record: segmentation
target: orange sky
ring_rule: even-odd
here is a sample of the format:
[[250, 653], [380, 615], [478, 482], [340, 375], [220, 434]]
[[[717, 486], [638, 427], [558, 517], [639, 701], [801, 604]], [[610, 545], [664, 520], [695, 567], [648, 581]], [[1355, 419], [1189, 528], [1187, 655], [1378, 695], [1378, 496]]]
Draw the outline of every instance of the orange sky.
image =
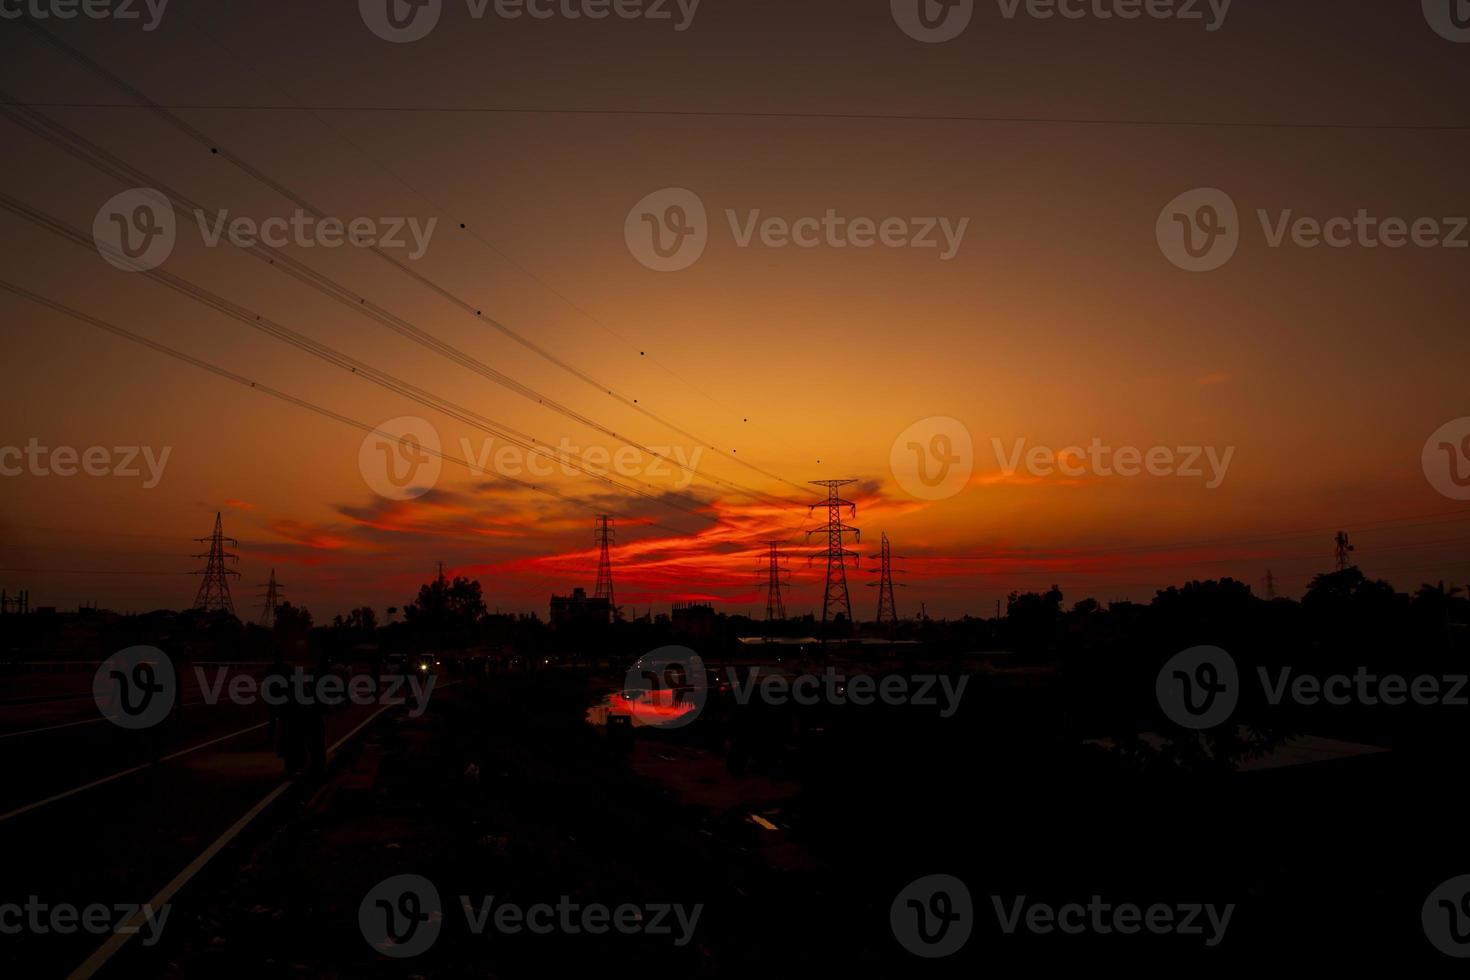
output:
[[[989, 614], [1006, 591], [1060, 582], [1070, 597], [1139, 598], [1188, 577], [1236, 574], [1258, 586], [1269, 566], [1290, 595], [1331, 562], [1331, 529], [1349, 524], [1365, 570], [1399, 584], [1469, 575], [1453, 520], [1467, 513], [1426, 481], [1419, 454], [1430, 432], [1465, 414], [1465, 250], [1269, 247], [1254, 214], [1448, 216], [1467, 210], [1454, 167], [1465, 132], [1138, 126], [748, 117], [211, 109], [178, 113], [236, 155], [333, 215], [440, 219], [417, 272], [665, 420], [710, 442], [697, 468], [724, 483], [640, 473], [665, 499], [634, 498], [582, 477], [548, 477], [556, 497], [485, 479], [449, 463], [427, 495], [399, 502], [375, 494], [359, 466], [362, 432], [168, 359], [2, 292], [4, 445], [172, 447], [162, 480], [22, 475], [0, 479], [0, 583], [61, 607], [86, 599], [134, 610], [189, 602], [190, 538], [207, 533], [217, 510], [242, 544], [237, 606], [247, 608], [271, 569], [322, 619], [353, 604], [402, 605], [439, 562], [481, 579], [492, 607], [544, 611], [548, 593], [593, 583], [592, 514], [619, 514], [618, 601], [640, 609], [690, 597], [760, 611], [757, 568], [766, 540], [790, 540], [795, 612], [820, 603], [819, 568], [806, 566], [807, 497], [734, 459], [793, 482], [851, 476], [866, 556], [886, 530], [905, 571], [899, 613]], [[345, 13], [268, 2], [236, 10], [176, 8], [153, 33], [77, 21], [61, 36], [163, 103], [484, 106], [1084, 118], [1459, 124], [1443, 92], [1464, 90], [1467, 52], [1428, 31], [1415, 4], [1391, 12], [1236, 3], [1226, 26], [1208, 36], [1179, 24], [1007, 21], [983, 3], [967, 36], [923, 46], [897, 32], [886, 5], [707, 4], [687, 32], [628, 22], [469, 22], [461, 5], [423, 42], [385, 45]], [[513, 341], [361, 249], [286, 249], [297, 260], [533, 391], [529, 398], [486, 379], [185, 225], [163, 269], [487, 418], [545, 441], [613, 453], [624, 443], [536, 402], [543, 395], [631, 441], [691, 456], [700, 446]], [[418, 415], [436, 428], [446, 453], [483, 449], [487, 433], [341, 371], [0, 210], [7, 280], [368, 425]], [[192, 200], [258, 219], [290, 213], [291, 203], [143, 111], [73, 107], [39, 109]], [[797, 219], [831, 211], [847, 217], [968, 220], [957, 256], [906, 248], [740, 247], [725, 211]], [[1218, 488], [1199, 478], [1004, 474], [993, 446], [1085, 447], [1093, 438], [1113, 446], [1235, 449]], [[3, 120], [4, 192], [86, 231], [103, 203], [126, 187]], [[1226, 189], [1245, 218], [1238, 254], [1215, 273], [1184, 273], [1160, 254], [1154, 224], [1166, 201], [1195, 186]], [[694, 190], [709, 213], [709, 247], [689, 269], [655, 273], [630, 255], [623, 228], [634, 202], [667, 186]], [[973, 440], [973, 477], [959, 493], [936, 502], [911, 497], [889, 467], [899, 433], [932, 416], [959, 419]], [[0, 70], [5, 90], [35, 103], [127, 101], [31, 37], [11, 37], [20, 53]], [[877, 602], [866, 571], [850, 572], [858, 615], [868, 619]], [[790, 501], [784, 508], [740, 494], [729, 482]]]

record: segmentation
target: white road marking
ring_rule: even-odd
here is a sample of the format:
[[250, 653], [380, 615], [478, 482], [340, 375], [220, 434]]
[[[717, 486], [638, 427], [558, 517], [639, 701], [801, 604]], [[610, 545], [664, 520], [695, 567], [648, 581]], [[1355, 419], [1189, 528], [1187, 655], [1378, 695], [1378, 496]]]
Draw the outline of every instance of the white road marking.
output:
[[[149, 762], [115, 773], [0, 815], [0, 823], [25, 813], [149, 768], [155, 763]], [[172, 760], [225, 740], [266, 727], [266, 721], [162, 757], [159, 762]]]
[[[97, 718], [91, 718], [78, 721], [15, 732], [0, 733], [0, 740], [8, 738], [37, 734], [109, 720], [116, 716], [102, 715]], [[186, 702], [180, 707], [188, 707], [207, 703], [204, 701], [197, 701], [193, 702]]]
[[[148, 904], [154, 910], [161, 908], [221, 850], [226, 846], [254, 819], [291, 786], [292, 780], [280, 784], [238, 820], [159, 892]], [[130, 931], [117, 931], [70, 975], [71, 980], [84, 980], [93, 976], [136, 932], [146, 919], [141, 908], [119, 930], [126, 929]]]
[[39, 728], [0, 734], [0, 740], [8, 738], [24, 736], [52, 731], [110, 720], [110, 716], [100, 716], [95, 718]]
[[[201, 870], [251, 822], [294, 783], [295, 779], [289, 779], [279, 785], [253, 807], [161, 890], [147, 905], [155, 910], [168, 903], [179, 890]], [[69, 976], [69, 980], [87, 980], [106, 964], [138, 930], [146, 918], [141, 908], [122, 928], [133, 927], [129, 932], [116, 932]], [[390, 704], [382, 707], [336, 742], [327, 751], [328, 762], [345, 743], [386, 711], [403, 705]], [[436, 685], [436, 690], [441, 690], [459, 682], [455, 681], [442, 685]]]

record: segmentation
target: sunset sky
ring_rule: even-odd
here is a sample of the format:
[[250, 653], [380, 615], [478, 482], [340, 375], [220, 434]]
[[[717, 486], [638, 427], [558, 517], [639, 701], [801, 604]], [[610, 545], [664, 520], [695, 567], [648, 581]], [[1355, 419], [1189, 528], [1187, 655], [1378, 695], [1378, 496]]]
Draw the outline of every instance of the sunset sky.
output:
[[[428, 38], [396, 45], [373, 36], [353, 4], [171, 2], [155, 30], [115, 21], [48, 21], [48, 29], [164, 105], [222, 147], [299, 197], [338, 217], [438, 219], [424, 255], [403, 264], [484, 313], [480, 318], [360, 248], [285, 248], [294, 259], [533, 392], [498, 385], [183, 223], [163, 270], [522, 434], [611, 455], [629, 440], [698, 462], [700, 475], [639, 471], [649, 497], [557, 473], [544, 494], [445, 462], [434, 488], [409, 501], [376, 494], [359, 463], [364, 432], [165, 357], [1, 290], [3, 445], [171, 447], [159, 485], [128, 477], [0, 476], [0, 586], [31, 589], [32, 605], [178, 608], [193, 600], [194, 543], [218, 513], [241, 545], [236, 610], [253, 617], [270, 568], [321, 621], [354, 605], [404, 605], [438, 563], [481, 581], [491, 608], [545, 614], [548, 595], [594, 584], [593, 515], [615, 515], [617, 599], [627, 612], [705, 598], [732, 612], [764, 611], [757, 571], [768, 540], [789, 542], [792, 612], [820, 611], [822, 562], [807, 565], [812, 479], [849, 478], [865, 557], [886, 531], [900, 560], [899, 615], [989, 615], [1007, 592], [1060, 584], [1069, 598], [1140, 599], [1188, 578], [1236, 575], [1260, 589], [1268, 567], [1289, 596], [1332, 563], [1332, 531], [1347, 528], [1364, 571], [1408, 590], [1432, 580], [1470, 581], [1468, 506], [1435, 491], [1420, 461], [1430, 433], [1470, 412], [1466, 383], [1470, 248], [1271, 247], [1255, 213], [1447, 220], [1470, 211], [1460, 166], [1470, 134], [1457, 94], [1470, 83], [1470, 47], [1436, 35], [1418, 5], [1236, 0], [1218, 31], [1195, 22], [1034, 19], [979, 2], [967, 32], [943, 44], [921, 44], [898, 29], [887, 3], [704, 0], [686, 31], [666, 21], [473, 18], [453, 0]], [[370, 426], [408, 415], [428, 421], [448, 455], [484, 452], [488, 434], [315, 358], [0, 209], [6, 281]], [[258, 219], [291, 214], [292, 202], [141, 108], [15, 23], [4, 20], [3, 91], [206, 207]], [[127, 187], [2, 118], [3, 193], [89, 234], [100, 207]], [[830, 210], [846, 218], [967, 221], [954, 258], [935, 248], [740, 245], [726, 215], [818, 219]], [[1085, 447], [1095, 439], [1109, 446], [1234, 449], [1223, 477], [1006, 474], [994, 446]], [[1240, 210], [1240, 247], [1216, 272], [1185, 272], [1163, 255], [1154, 231], [1164, 205], [1191, 188], [1221, 188]], [[636, 202], [666, 187], [692, 190], [708, 212], [708, 248], [688, 269], [653, 272], [631, 254], [624, 224]], [[889, 467], [899, 434], [929, 418], [958, 419], [975, 447], [969, 483], [941, 501], [912, 497]], [[871, 620], [877, 602], [866, 557], [849, 575], [856, 615]], [[489, 326], [487, 316], [530, 339], [583, 378]], [[552, 399], [619, 439], [537, 402]]]

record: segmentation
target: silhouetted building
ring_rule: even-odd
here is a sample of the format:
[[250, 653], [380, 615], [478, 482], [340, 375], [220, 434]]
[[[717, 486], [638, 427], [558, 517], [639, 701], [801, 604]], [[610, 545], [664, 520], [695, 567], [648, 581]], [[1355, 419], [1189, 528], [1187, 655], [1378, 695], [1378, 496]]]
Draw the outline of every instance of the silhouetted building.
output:
[[612, 621], [612, 606], [606, 597], [589, 597], [583, 588], [574, 588], [570, 596], [552, 596], [550, 600], [550, 623], [553, 628], [589, 625], [606, 625]]
[[707, 603], [694, 603], [675, 603], [672, 612], [672, 625], [675, 633], [688, 636], [704, 636], [713, 634], [716, 623], [716, 614], [712, 605]]

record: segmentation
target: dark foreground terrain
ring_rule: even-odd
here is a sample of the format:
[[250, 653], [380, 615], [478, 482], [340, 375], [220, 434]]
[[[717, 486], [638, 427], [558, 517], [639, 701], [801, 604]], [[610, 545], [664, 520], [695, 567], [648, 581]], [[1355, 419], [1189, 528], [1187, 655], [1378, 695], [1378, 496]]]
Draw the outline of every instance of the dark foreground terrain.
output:
[[[708, 976], [805, 976], [832, 970], [960, 975], [998, 968], [1012, 976], [1036, 966], [1240, 971], [1260, 963], [1394, 965], [1441, 972], [1454, 963], [1427, 943], [1420, 910], [1432, 889], [1470, 866], [1454, 819], [1464, 774], [1455, 745], [1324, 757], [1296, 737], [1232, 772], [1191, 766], [1070, 736], [1069, 713], [1054, 684], [1025, 683], [1003, 671], [977, 676], [962, 709], [946, 720], [910, 707], [823, 707], [789, 713], [712, 704], [700, 722], [683, 729], [636, 728], [629, 745], [586, 719], [613, 677], [556, 669], [465, 678], [437, 693], [422, 717], [388, 712], [341, 749], [325, 778], [294, 783], [175, 897], [172, 918], [156, 946], [132, 941], [103, 970], [105, 976], [515, 977], [570, 973], [627, 977], [665, 971]], [[895, 934], [890, 907], [909, 883], [936, 873], [957, 877], [968, 889], [973, 932], [958, 953], [933, 961], [912, 955]], [[660, 905], [700, 910], [686, 931], [669, 912], [666, 929], [582, 930], [472, 929], [473, 914], [495, 904], [636, 907], [627, 922], [652, 928]], [[384, 881], [406, 874], [429, 881], [436, 892], [394, 910], [424, 915], [425, 949], [399, 958], [366, 939], [360, 907]], [[157, 773], [128, 790], [150, 813], [185, 798]], [[106, 816], [107, 796], [49, 822], [49, 841]], [[111, 853], [151, 831], [137, 815], [101, 836]], [[1037, 909], [1069, 906], [1091, 926], [1070, 934]], [[1147, 929], [1148, 908], [1167, 907], [1174, 928]], [[8, 850], [25, 851], [24, 839], [11, 831]], [[172, 853], [203, 846], [191, 837]]]

